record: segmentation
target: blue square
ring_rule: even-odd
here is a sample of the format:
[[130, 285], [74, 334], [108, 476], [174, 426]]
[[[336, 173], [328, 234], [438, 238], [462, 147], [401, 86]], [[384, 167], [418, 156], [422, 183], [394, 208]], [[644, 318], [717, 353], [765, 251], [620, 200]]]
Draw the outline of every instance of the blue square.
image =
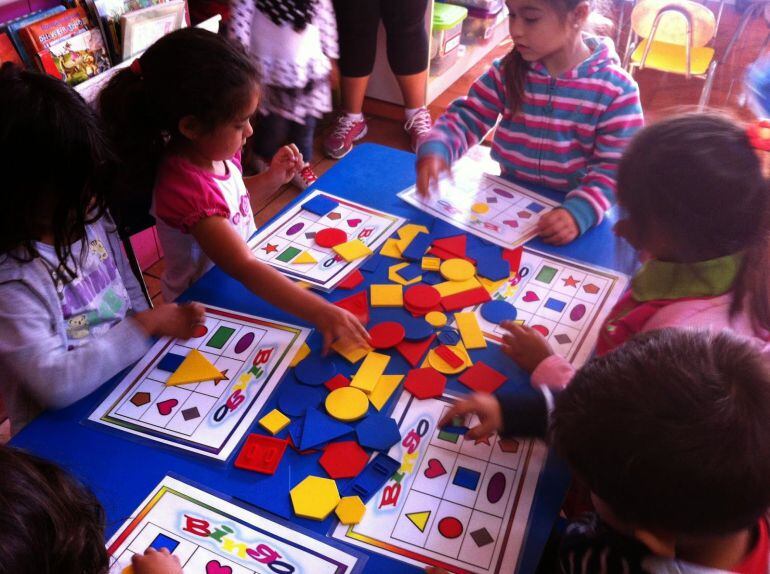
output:
[[452, 484], [475, 491], [478, 485], [480, 478], [480, 472], [460, 466], [459, 465], [456, 472]]
[[180, 542], [161, 533], [157, 535], [150, 545], [149, 547], [159, 551], [163, 548], [169, 549], [167, 550], [172, 553], [179, 544]]
[[337, 207], [339, 203], [322, 195], [319, 195], [302, 204], [302, 209], [320, 216], [325, 215]]
[[526, 208], [534, 213], [539, 213], [545, 209], [545, 206], [539, 203], [535, 202], [531, 202]]
[[422, 258], [435, 239], [429, 234], [419, 233], [409, 244], [402, 254], [405, 259], [412, 260], [418, 260]]
[[420, 276], [423, 273], [419, 265], [411, 264], [401, 269], [397, 272], [400, 277], [406, 281], [410, 281]]
[[157, 368], [164, 371], [172, 373], [175, 372], [184, 360], [185, 358], [184, 356], [172, 353], [167, 353], [160, 361], [157, 365]]
[[566, 306], [565, 302], [552, 298], [548, 298], [544, 306], [548, 309], [552, 310], [556, 312], [562, 312]]

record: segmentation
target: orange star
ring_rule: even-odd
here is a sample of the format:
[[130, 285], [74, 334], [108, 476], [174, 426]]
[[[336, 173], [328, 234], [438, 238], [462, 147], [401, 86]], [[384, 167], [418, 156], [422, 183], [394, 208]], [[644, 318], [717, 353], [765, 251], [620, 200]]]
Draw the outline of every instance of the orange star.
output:
[[269, 254], [277, 251], [279, 246], [271, 244], [268, 243], [267, 245], [262, 248], [265, 252], [267, 254]]
[[568, 278], [562, 280], [564, 281], [564, 286], [578, 287], [577, 286], [579, 282], [574, 277], [570, 275]]

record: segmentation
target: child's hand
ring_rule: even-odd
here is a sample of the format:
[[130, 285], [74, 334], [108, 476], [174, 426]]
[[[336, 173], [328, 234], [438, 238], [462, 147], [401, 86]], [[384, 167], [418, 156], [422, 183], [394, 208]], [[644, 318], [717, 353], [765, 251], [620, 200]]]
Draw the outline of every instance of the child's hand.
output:
[[133, 318], [138, 321], [150, 336], [167, 336], [182, 339], [188, 339], [192, 337], [196, 327], [204, 321], [205, 308], [200, 303], [189, 303], [181, 304], [171, 303], [157, 306], [153, 309], [136, 314]]
[[531, 374], [543, 360], [554, 354], [553, 350], [542, 334], [532, 328], [509, 321], [501, 322], [501, 327], [508, 331], [503, 337], [502, 351], [507, 355], [521, 368]]
[[433, 190], [437, 188], [440, 176], [444, 173], [451, 173], [448, 165], [445, 160], [437, 156], [430, 155], [422, 158], [417, 162], [417, 190], [419, 195], [424, 198], [428, 198]]
[[135, 554], [132, 558], [132, 566], [134, 574], [184, 574], [178, 557], [169, 553], [167, 549], [163, 548], [159, 551], [152, 548], [147, 548], [143, 555]]
[[323, 347], [322, 354], [326, 355], [334, 342], [341, 339], [347, 347], [357, 348], [370, 346], [371, 339], [367, 331], [360, 321], [350, 312], [331, 304], [326, 304], [320, 311], [317, 319], [313, 321], [323, 336]]
[[483, 393], [474, 393], [469, 397], [454, 404], [450, 410], [445, 414], [439, 422], [439, 427], [450, 424], [454, 418], [459, 416], [463, 417], [469, 414], [474, 414], [479, 418], [480, 424], [469, 430], [465, 436], [469, 439], [484, 438], [503, 429], [502, 411], [498, 400], [494, 395]]
[[295, 144], [290, 144], [279, 149], [273, 157], [271, 161], [268, 173], [277, 187], [290, 181], [299, 171], [304, 165], [304, 161], [302, 156]]
[[564, 245], [574, 240], [579, 234], [579, 228], [573, 216], [565, 208], [558, 208], [546, 213], [539, 219], [538, 226], [538, 233], [544, 242], [554, 245]]

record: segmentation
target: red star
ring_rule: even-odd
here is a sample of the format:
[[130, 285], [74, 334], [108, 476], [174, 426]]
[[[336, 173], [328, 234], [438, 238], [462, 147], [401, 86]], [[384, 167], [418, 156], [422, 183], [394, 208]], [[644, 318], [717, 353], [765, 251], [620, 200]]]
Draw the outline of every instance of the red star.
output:
[[271, 244], [268, 243], [267, 245], [262, 248], [266, 253], [267, 254], [269, 254], [277, 251], [279, 246]]
[[568, 278], [562, 280], [564, 281], [564, 286], [578, 287], [577, 286], [579, 282], [580, 281], [578, 281], [570, 275]]
[[491, 446], [490, 442], [490, 437], [488, 436], [483, 438], [477, 439], [475, 440], [474, 445], [477, 445], [482, 444]]

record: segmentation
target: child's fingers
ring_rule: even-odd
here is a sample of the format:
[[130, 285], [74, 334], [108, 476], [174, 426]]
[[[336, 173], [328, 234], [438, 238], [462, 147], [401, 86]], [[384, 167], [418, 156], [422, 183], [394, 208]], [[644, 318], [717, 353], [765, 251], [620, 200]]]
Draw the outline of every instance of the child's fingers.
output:
[[465, 435], [467, 439], [473, 440], [486, 437], [494, 433], [494, 424], [489, 421], [485, 421], [470, 429]]
[[417, 190], [419, 195], [423, 197], [428, 197], [430, 194], [430, 170], [427, 166], [423, 165], [418, 171], [417, 178]]
[[476, 402], [471, 399], [466, 399], [455, 403], [439, 422], [439, 427], [449, 424], [456, 417], [474, 413], [476, 412]]
[[326, 356], [329, 352], [330, 348], [334, 341], [334, 337], [333, 333], [328, 330], [324, 330], [322, 333], [323, 337], [322, 356]]
[[287, 146], [292, 155], [292, 159], [299, 165], [303, 165], [303, 157], [301, 153], [296, 145], [292, 143]]

